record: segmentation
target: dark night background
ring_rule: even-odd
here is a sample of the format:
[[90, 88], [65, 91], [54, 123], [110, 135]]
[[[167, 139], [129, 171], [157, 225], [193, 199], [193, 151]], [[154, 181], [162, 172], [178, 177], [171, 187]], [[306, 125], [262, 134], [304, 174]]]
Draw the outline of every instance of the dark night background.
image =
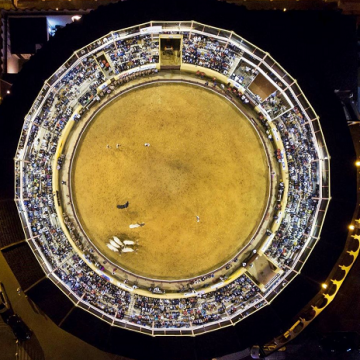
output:
[[[24, 117], [46, 79], [76, 50], [111, 31], [153, 20], [192, 20], [233, 31], [267, 52], [294, 77], [319, 116], [331, 158], [331, 185], [332, 199], [320, 240], [299, 276], [291, 283], [273, 303], [233, 327], [192, 338], [154, 338], [112, 327], [79, 309], [75, 309], [61, 327], [100, 348], [138, 359], [206, 359], [238, 351], [254, 344], [261, 344], [285, 331], [301, 308], [320, 290], [319, 284], [325, 280], [343, 249], [356, 201], [356, 171], [354, 167], [355, 155], [352, 142], [341, 105], [334, 93], [335, 89], [349, 89], [356, 94], [357, 84], [356, 23], [354, 18], [332, 11], [249, 11], [242, 7], [212, 0], [200, 1], [148, 1], [132, 0], [98, 8], [78, 22], [61, 29], [23, 68], [12, 88], [11, 94], [5, 98], [0, 108], [0, 170], [0, 199], [13, 199], [13, 160]], [[55, 306], [43, 300], [46, 293], [59, 293], [50, 282], [45, 292], [44, 286], [32, 289], [30, 294], [50, 312], [50, 317], [57, 317]]]

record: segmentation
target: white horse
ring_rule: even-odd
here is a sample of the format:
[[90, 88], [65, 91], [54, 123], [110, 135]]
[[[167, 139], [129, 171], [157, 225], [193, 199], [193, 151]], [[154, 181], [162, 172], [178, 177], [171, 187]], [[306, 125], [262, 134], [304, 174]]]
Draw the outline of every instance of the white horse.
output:
[[107, 247], [111, 250], [115, 252], [116, 252], [120, 251], [115, 247], [110, 244], [106, 244]]
[[135, 242], [131, 240], [125, 240], [123, 241], [124, 245], [135, 245]]
[[124, 245], [121, 241], [120, 239], [115, 236], [113, 236], [113, 238], [116, 243], [122, 247], [124, 247]]
[[121, 251], [125, 253], [128, 252], [134, 252], [134, 249], [127, 247], [126, 247], [121, 250]]
[[110, 239], [109, 241], [111, 245], [115, 247], [116, 248], [120, 248], [120, 244], [119, 246], [114, 240]]

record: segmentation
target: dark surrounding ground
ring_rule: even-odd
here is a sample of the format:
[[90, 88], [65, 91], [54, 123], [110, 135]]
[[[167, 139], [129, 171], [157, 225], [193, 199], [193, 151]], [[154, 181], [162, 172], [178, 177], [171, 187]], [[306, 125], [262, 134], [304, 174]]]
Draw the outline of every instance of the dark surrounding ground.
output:
[[[334, 93], [334, 88], [349, 89], [356, 93], [356, 35], [355, 20], [335, 12], [251, 12], [235, 6], [210, 0], [204, 1], [145, 1], [134, 0], [100, 8], [82, 19], [80, 23], [73, 24], [61, 30], [24, 68], [13, 87], [11, 96], [5, 99], [0, 109], [1, 143], [0, 166], [2, 175], [0, 179], [0, 199], [13, 199], [13, 158], [24, 116], [31, 105], [44, 80], [71, 55], [72, 51], [112, 30], [152, 20], [173, 19], [194, 20], [234, 31], [269, 53], [296, 79], [311, 103], [320, 116], [325, 136], [331, 156], [332, 199], [321, 238], [299, 277], [269, 306], [258, 312], [235, 327], [193, 338], [152, 338], [117, 329], [111, 329], [104, 323], [78, 309], [73, 310], [62, 323], [62, 328], [103, 349], [137, 359], [208, 359], [240, 350], [255, 343], [263, 343], [287, 328], [291, 320], [319, 289], [320, 283], [325, 280], [341, 251], [346, 240], [347, 226], [351, 220], [356, 198], [356, 172], [353, 165], [355, 156], [351, 139], [340, 104]], [[345, 284], [338, 306], [330, 306], [302, 336], [312, 339], [331, 324], [338, 330], [352, 326], [348, 322], [332, 322], [331, 317], [359, 319], [359, 309], [343, 305], [342, 298], [357, 299], [350, 277]], [[41, 280], [29, 293], [43, 308], [54, 312], [51, 317], [57, 323], [69, 313], [51, 310], [56, 306], [46, 299], [47, 294], [58, 292], [48, 289]], [[305, 355], [307, 359], [317, 358], [317, 352], [309, 350]], [[49, 348], [49, 338], [40, 345]], [[31, 312], [24, 306], [25, 313], [30, 318]], [[56, 341], [61, 342], [64, 338], [60, 334]], [[355, 277], [357, 269], [352, 269]], [[20, 316], [23, 308], [19, 307]], [[59, 300], [61, 304], [68, 301]]]

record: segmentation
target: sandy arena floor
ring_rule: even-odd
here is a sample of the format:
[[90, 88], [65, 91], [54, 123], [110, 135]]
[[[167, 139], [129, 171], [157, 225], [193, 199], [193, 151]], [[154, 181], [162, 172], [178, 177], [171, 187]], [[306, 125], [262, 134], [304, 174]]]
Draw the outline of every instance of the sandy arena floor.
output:
[[[158, 84], [133, 91], [118, 98], [98, 114], [87, 128], [78, 147], [72, 170], [72, 195], [79, 218], [87, 234], [101, 251], [110, 259], [124, 268], [140, 275], [156, 279], [182, 279], [195, 276], [212, 270], [228, 260], [247, 243], [256, 228], [265, 208], [268, 194], [268, 168], [263, 147], [250, 122], [233, 106], [226, 100], [211, 92], [195, 86], [175, 84]], [[138, 240], [137, 252], [118, 255], [107, 248], [105, 243], [114, 235], [122, 239]], [[144, 227], [130, 229], [128, 225], [144, 222]], [[130, 203], [127, 209], [117, 209], [117, 204]], [[144, 143], [150, 143], [151, 147], [145, 147]], [[200, 223], [195, 217], [200, 216]], [[117, 150], [116, 143], [121, 145]]]

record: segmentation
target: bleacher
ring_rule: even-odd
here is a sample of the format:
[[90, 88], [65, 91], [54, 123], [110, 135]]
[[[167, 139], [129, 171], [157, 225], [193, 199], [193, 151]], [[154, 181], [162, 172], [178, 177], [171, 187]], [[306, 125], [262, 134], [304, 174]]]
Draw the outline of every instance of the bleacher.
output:
[[[115, 321], [140, 331], [161, 332], [191, 329], [195, 334], [218, 327], [222, 323], [228, 323], [229, 316], [236, 322], [255, 312], [266, 304], [260, 293], [260, 289], [246, 274], [240, 276], [231, 283], [205, 294], [194, 290], [195, 296], [185, 300], [182, 294], [176, 299], [162, 301], [151, 294], [150, 298], [134, 294], [109, 282], [97, 273], [96, 259], [88, 253], [83, 254], [86, 260], [75, 253], [61, 227], [53, 198], [52, 163], [56, 164], [58, 172], [62, 169], [63, 157], [54, 158], [60, 137], [65, 127], [71, 120], [78, 121], [95, 101], [100, 102], [108, 95], [141, 76], [158, 75], [159, 59], [159, 38], [149, 34], [139, 34], [135, 27], [124, 34], [117, 32], [107, 35], [78, 51], [47, 81], [25, 120], [17, 151], [16, 174], [16, 197], [28, 231], [32, 240], [31, 244], [53, 279], [64, 288], [88, 310], [110, 322]], [[269, 123], [273, 123], [280, 135], [288, 166], [289, 182], [281, 186], [288, 186], [288, 195], [286, 199], [280, 196], [280, 201], [286, 201], [286, 214], [281, 214], [280, 225], [266, 249], [265, 255], [284, 270], [293, 266], [311, 231], [315, 216], [321, 178], [316, 160], [321, 156], [316, 151], [314, 131], [300, 105], [294, 106], [301, 94], [298, 88], [294, 94], [284, 90], [284, 76], [277, 78], [273, 67], [260, 66], [262, 53], [249, 44], [238, 43], [217, 35], [176, 29], [176, 34], [183, 34], [182, 62], [193, 66], [194, 74], [199, 66], [225, 78], [222, 88], [234, 95], [234, 101], [249, 103], [260, 106], [258, 123], [262, 122], [271, 139]], [[44, 277], [43, 271], [26, 243], [2, 251], [16, 274], [22, 287], [26, 289]], [[17, 225], [1, 218], [5, 226], [0, 240], [6, 247], [20, 237], [21, 228], [11, 231]], [[85, 247], [81, 235], [67, 215], [63, 213], [65, 225], [72, 239], [81, 252]], [[266, 91], [259, 93], [259, 84], [267, 84]], [[21, 271], [21, 264], [26, 259], [27, 267], [26, 271]], [[281, 284], [280, 280], [271, 285], [273, 290]], [[189, 281], [189, 291], [193, 290], [193, 282]], [[213, 88], [219, 85], [213, 78]], [[54, 318], [59, 319], [62, 315], [55, 314]]]

